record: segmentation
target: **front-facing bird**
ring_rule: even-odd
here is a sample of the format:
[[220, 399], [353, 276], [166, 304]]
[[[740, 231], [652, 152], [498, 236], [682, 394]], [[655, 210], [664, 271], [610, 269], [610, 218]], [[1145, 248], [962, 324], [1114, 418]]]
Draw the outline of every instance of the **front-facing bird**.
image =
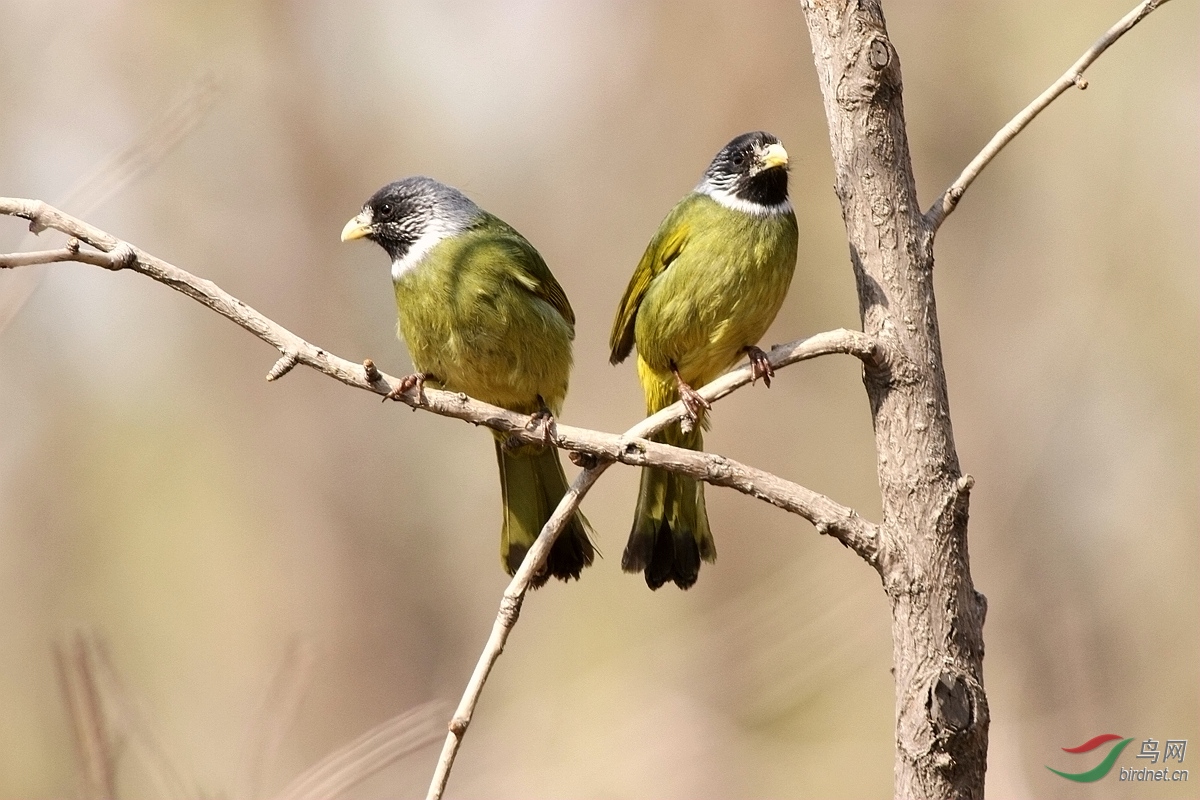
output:
[[[637, 347], [639, 376], [650, 414], [683, 399], [692, 424], [685, 428], [676, 422], [654, 438], [658, 441], [699, 451], [708, 404], [694, 389], [715, 379], [744, 356], [749, 356], [755, 373], [769, 386], [773, 371], [757, 344], [774, 319], [786, 295], [794, 270], [797, 254], [797, 222], [787, 195], [787, 153], [777, 138], [765, 132], [751, 132], [733, 139], [715, 156], [696, 189], [677, 204], [660, 225], [635, 270], [618, 309], [610, 337], [612, 364], [621, 362]], [[689, 477], [644, 467], [633, 526], [621, 563], [626, 572], [644, 571], [646, 582], [653, 590], [670, 580], [685, 589], [696, 583], [701, 561], [715, 561], [716, 553], [704, 503], [703, 484]]]
[[[522, 414], [559, 414], [567, 392], [575, 318], [567, 297], [536, 249], [512, 227], [483, 210], [456, 189], [419, 175], [392, 183], [377, 191], [342, 231], [342, 241], [367, 238], [381, 246], [390, 257], [401, 338], [407, 343], [416, 373], [401, 381], [401, 392], [428, 382]], [[513, 574], [568, 488], [555, 448], [532, 444], [510, 447], [495, 433], [504, 511], [500, 556], [507, 573]], [[576, 512], [555, 542], [543, 572], [533, 579], [536, 586], [553, 576], [564, 580], [577, 577], [595, 558], [583, 516]]]

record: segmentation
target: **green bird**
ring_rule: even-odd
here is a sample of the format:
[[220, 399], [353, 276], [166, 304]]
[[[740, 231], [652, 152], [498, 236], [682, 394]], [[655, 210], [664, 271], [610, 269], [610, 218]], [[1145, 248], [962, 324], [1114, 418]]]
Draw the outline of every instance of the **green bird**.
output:
[[[699, 185], [667, 215], [646, 249], [624, 293], [610, 335], [611, 363], [621, 363], [637, 345], [637, 367], [649, 414], [682, 399], [688, 412], [687, 425], [673, 424], [653, 438], [657, 441], [700, 451], [708, 404], [693, 388], [709, 383], [747, 354], [755, 376], [769, 387], [773, 369], [757, 343], [775, 318], [790, 285], [797, 256], [797, 222], [787, 194], [787, 153], [777, 138], [762, 131], [743, 134], [725, 145], [712, 161]], [[669, 581], [686, 590], [697, 581], [701, 561], [715, 562], [716, 552], [705, 508], [703, 482], [654, 468], [644, 468], [631, 532], [621, 564], [627, 572], [643, 571], [649, 588], [656, 589]]]
[[[342, 241], [366, 238], [381, 246], [390, 258], [401, 339], [407, 344], [416, 373], [405, 377], [392, 393], [401, 394], [428, 382], [519, 413], [541, 416], [543, 425], [560, 412], [568, 388], [575, 317], [566, 295], [537, 250], [517, 230], [477, 206], [461, 192], [428, 177], [414, 176], [389, 184], [375, 193], [341, 232]], [[506, 446], [504, 436], [494, 433], [504, 512], [500, 562], [513, 575], [568, 488], [556, 449], [547, 445]], [[583, 568], [593, 563], [594, 551], [583, 514], [576, 512], [552, 547], [545, 569], [533, 581], [543, 585], [549, 577], [578, 579]]]

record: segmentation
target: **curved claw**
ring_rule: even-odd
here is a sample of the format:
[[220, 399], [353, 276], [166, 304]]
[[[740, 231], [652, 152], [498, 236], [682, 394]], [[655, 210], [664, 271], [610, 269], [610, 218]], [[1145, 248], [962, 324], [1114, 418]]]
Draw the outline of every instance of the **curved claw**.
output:
[[555, 419], [552, 412], [545, 404], [540, 395], [538, 399], [541, 406], [538, 411], [532, 414], [529, 421], [525, 426], [525, 430], [530, 431], [534, 431], [540, 428], [541, 436], [545, 445], [553, 445]]
[[752, 373], [752, 384], [762, 377], [766, 387], [770, 389], [771, 381], [775, 374], [773, 367], [766, 352], [754, 345], [750, 345], [743, 348], [750, 362]]
[[686, 382], [682, 378], [677, 370], [673, 368], [673, 372], [677, 382], [677, 390], [687, 412], [692, 425], [698, 424], [704, 412], [711, 408], [711, 403], [708, 401]]
[[435, 377], [430, 373], [422, 373], [418, 372], [403, 376], [395, 386], [384, 396], [383, 400], [400, 400], [403, 395], [415, 387], [417, 400], [424, 401], [423, 395], [424, 385], [426, 381]]

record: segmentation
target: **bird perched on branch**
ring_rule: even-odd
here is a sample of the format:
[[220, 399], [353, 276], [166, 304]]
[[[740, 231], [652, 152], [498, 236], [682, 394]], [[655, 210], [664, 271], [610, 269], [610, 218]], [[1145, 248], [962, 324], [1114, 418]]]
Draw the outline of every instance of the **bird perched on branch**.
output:
[[[571, 366], [575, 316], [565, 294], [537, 250], [518, 231], [482, 209], [456, 189], [418, 175], [392, 183], [376, 192], [341, 232], [342, 241], [366, 238], [381, 246], [390, 257], [401, 338], [407, 343], [416, 373], [405, 377], [393, 391], [394, 397], [430, 382], [513, 411], [537, 416], [547, 432], [566, 395]], [[494, 433], [504, 512], [500, 558], [506, 571], [513, 575], [568, 488], [556, 448], [539, 444], [507, 445], [502, 434]], [[556, 540], [543, 571], [533, 579], [540, 586], [551, 576], [565, 580], [577, 577], [595, 559], [584, 516], [577, 511]]]
[[[716, 154], [698, 186], [667, 215], [649, 244], [624, 293], [610, 335], [611, 363], [623, 362], [636, 344], [638, 373], [650, 414], [682, 399], [689, 414], [685, 424], [674, 423], [653, 439], [700, 451], [709, 403], [694, 389], [717, 378], [744, 355], [749, 357], [755, 376], [769, 386], [773, 371], [765, 353], [757, 346], [784, 301], [794, 270], [797, 254], [797, 222], [787, 195], [788, 155], [777, 137], [759, 130], [736, 137]], [[651, 590], [671, 581], [685, 590], [697, 581], [701, 561], [715, 561], [716, 553], [704, 503], [703, 484], [692, 478], [653, 468], [643, 468], [635, 516], [621, 565], [626, 572], [642, 571]]]

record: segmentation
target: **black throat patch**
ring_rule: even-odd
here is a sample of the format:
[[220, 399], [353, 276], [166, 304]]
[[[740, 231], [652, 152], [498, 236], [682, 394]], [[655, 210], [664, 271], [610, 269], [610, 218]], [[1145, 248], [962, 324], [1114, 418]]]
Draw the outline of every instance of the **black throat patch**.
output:
[[739, 181], [733, 193], [738, 198], [763, 206], [777, 206], [787, 201], [787, 186], [788, 176], [785, 168], [775, 167], [766, 170], [752, 177]]

